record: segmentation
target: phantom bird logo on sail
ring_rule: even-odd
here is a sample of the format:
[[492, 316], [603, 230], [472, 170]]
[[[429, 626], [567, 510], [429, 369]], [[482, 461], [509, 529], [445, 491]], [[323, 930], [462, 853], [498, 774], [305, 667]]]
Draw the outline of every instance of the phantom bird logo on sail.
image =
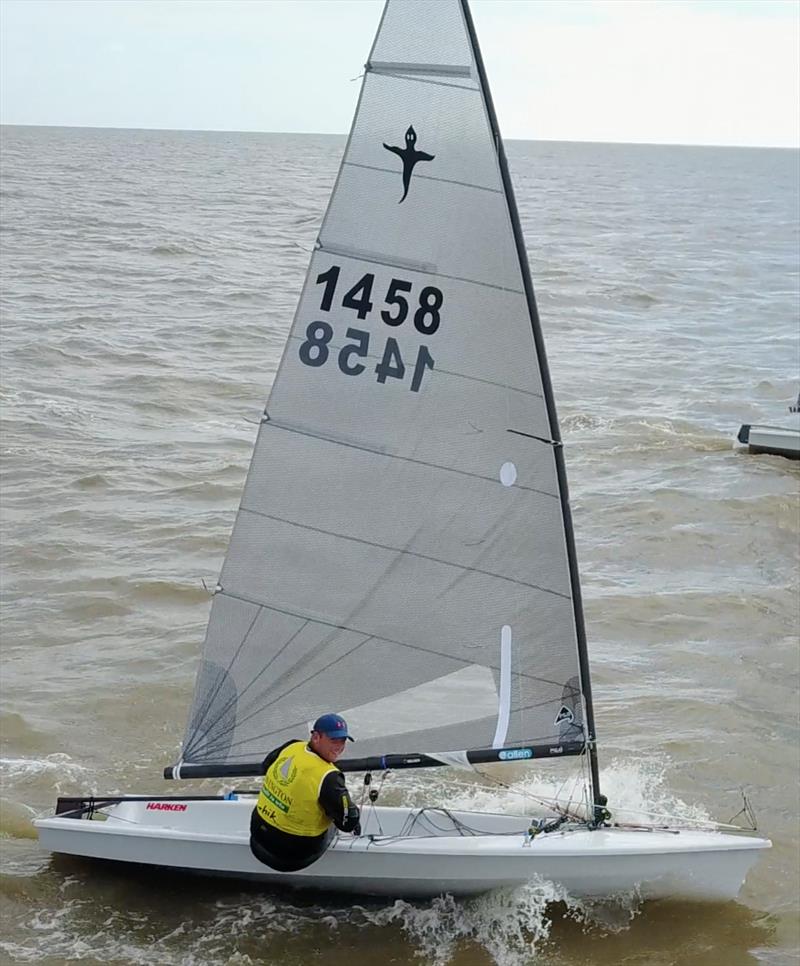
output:
[[403, 165], [402, 177], [404, 188], [403, 195], [398, 203], [402, 203], [408, 194], [412, 172], [418, 161], [433, 161], [436, 156], [417, 150], [415, 147], [417, 136], [413, 126], [409, 126], [405, 134], [405, 147], [390, 146], [384, 142], [383, 147], [387, 150], [397, 155], [402, 159]]

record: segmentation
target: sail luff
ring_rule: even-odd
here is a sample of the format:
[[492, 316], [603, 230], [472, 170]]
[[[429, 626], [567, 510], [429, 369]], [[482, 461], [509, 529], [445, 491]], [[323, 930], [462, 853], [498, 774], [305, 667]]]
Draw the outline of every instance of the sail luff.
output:
[[460, 0], [464, 18], [480, 80], [482, 94], [495, 141], [508, 209], [512, 225], [537, 353], [542, 384], [553, 443], [564, 525], [577, 639], [581, 687], [586, 708], [586, 729], [594, 804], [600, 804], [599, 772], [596, 748], [596, 738], [587, 643], [581, 591], [565, 464], [553, 390], [524, 239], [504, 147], [468, 0]]

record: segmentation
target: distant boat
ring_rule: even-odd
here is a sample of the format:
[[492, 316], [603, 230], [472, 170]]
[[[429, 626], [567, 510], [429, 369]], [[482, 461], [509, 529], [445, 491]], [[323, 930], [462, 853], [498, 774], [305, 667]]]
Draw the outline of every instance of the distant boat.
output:
[[[637, 895], [715, 900], [734, 898], [767, 840], [713, 823], [634, 825], [614, 820], [600, 791], [589, 665], [562, 443], [523, 238], [503, 148], [467, 0], [388, 0], [366, 69], [356, 117], [265, 413], [212, 609], [180, 761], [164, 773], [170, 779], [259, 776], [266, 751], [306, 732], [308, 720], [333, 707], [347, 717], [360, 757], [339, 761], [343, 772], [364, 772], [362, 835], [339, 835], [324, 856], [302, 872], [280, 873], [261, 865], [248, 849], [252, 793], [210, 796], [81, 796], [57, 800], [56, 815], [35, 822], [42, 846], [56, 852], [257, 880], [273, 887], [313, 887], [362, 894], [427, 896], [478, 893], [540, 877], [560, 884], [575, 896]], [[576, 794], [523, 817], [442, 807], [384, 807], [375, 801], [387, 770], [533, 761], [545, 768], [554, 760], [573, 763]], [[639, 740], [644, 723], [630, 722]]]
[[738, 442], [747, 447], [748, 452], [755, 454], [767, 454], [783, 456], [792, 459], [800, 459], [800, 393], [797, 402], [788, 407], [789, 413], [793, 415], [786, 421], [791, 425], [780, 426], [745, 424], [741, 426], [737, 436]]

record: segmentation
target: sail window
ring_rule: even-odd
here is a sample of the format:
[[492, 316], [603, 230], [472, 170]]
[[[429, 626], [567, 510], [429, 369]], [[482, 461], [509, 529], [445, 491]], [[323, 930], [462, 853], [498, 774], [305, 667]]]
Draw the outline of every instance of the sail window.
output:
[[516, 482], [517, 476], [517, 470], [516, 466], [513, 462], [509, 461], [503, 463], [500, 469], [500, 482], [506, 487], [510, 487]]

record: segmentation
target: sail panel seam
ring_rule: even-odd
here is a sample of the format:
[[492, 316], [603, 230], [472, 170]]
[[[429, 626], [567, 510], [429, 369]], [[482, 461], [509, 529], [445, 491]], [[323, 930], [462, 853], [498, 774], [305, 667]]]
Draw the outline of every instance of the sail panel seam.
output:
[[[417, 465], [424, 466], [446, 472], [494, 483], [494, 478], [471, 472], [428, 462], [366, 446], [307, 431], [276, 422], [273, 418], [268, 416], [262, 425], [318, 440], [372, 454]], [[536, 493], [552, 499], [559, 499], [558, 495], [542, 489], [526, 486], [517, 482], [515, 487], [526, 492]]]
[[[264, 601], [257, 601], [242, 594], [223, 589], [222, 594], [230, 599], [257, 606], [311, 623], [373, 638], [382, 642], [407, 648], [457, 662], [465, 667], [472, 665], [474, 661], [417, 644], [388, 638], [377, 634], [370, 634], [364, 630], [316, 617], [275, 606]], [[520, 677], [559, 688], [559, 696], [565, 683], [524, 672], [513, 672]], [[492, 664], [481, 664], [491, 670], [499, 671], [499, 667]]]
[[240, 506], [240, 512], [250, 513], [257, 516], [304, 530], [387, 551], [394, 554], [425, 560], [458, 570], [465, 574], [477, 574], [512, 583], [516, 585], [556, 596], [569, 601], [570, 595], [511, 577], [473, 567], [466, 566], [450, 561], [405, 549], [379, 543], [302, 523], [245, 506], [243, 502]]
[[[456, 179], [431, 176], [420, 173], [414, 173], [415, 180], [422, 180], [457, 185], [463, 187], [503, 195], [502, 188], [496, 188], [463, 181]], [[342, 162], [343, 166], [355, 167], [380, 172], [395, 177], [397, 173], [395, 169], [373, 165], [369, 165], [359, 162], [345, 160]]]

